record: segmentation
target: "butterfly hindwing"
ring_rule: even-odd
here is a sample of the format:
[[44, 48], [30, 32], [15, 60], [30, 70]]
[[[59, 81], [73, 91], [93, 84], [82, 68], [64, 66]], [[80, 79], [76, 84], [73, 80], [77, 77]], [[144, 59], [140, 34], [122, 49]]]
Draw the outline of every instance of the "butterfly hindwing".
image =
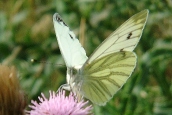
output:
[[83, 79], [81, 88], [81, 92], [86, 98], [90, 100], [94, 103], [100, 105], [104, 105], [107, 101], [111, 99], [115, 93], [119, 90], [130, 76], [134, 69], [136, 64], [136, 57], [135, 53], [126, 51], [122, 51], [122, 52], [113, 53], [98, 59], [94, 61], [90, 64], [86, 65], [83, 70]]

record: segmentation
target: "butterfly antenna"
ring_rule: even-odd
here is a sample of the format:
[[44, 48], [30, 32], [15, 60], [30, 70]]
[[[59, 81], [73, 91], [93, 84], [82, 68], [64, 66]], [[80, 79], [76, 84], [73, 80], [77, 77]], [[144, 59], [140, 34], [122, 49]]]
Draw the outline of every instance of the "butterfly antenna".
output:
[[29, 60], [33, 63], [41, 63], [48, 64], [55, 65], [63, 67], [67, 67], [65, 65], [61, 64], [55, 64], [44, 61], [39, 61], [35, 59], [34, 59]]

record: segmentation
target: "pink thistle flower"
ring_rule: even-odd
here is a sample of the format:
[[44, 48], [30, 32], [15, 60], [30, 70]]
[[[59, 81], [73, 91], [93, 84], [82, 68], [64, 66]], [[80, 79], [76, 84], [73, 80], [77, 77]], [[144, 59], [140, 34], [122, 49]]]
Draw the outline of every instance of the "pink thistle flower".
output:
[[83, 100], [79, 102], [77, 102], [77, 100], [71, 92], [69, 95], [70, 96], [65, 96], [65, 91], [59, 91], [57, 94], [53, 91], [49, 91], [50, 95], [49, 99], [46, 98], [42, 92], [41, 96], [42, 94], [42, 97], [38, 97], [40, 101], [40, 103], [36, 103], [38, 102], [32, 100], [31, 103], [34, 105], [29, 105], [29, 107], [33, 110], [26, 112], [29, 113], [31, 115], [85, 115], [90, 114], [92, 107], [91, 105], [87, 107], [88, 101], [84, 102]]

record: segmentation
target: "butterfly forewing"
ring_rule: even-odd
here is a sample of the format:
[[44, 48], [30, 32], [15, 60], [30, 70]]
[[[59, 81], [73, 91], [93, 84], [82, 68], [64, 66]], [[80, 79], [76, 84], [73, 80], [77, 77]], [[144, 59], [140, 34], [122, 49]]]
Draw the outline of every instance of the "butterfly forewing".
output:
[[73, 67], [81, 65], [83, 65], [87, 59], [87, 57], [85, 51], [79, 42], [79, 41], [75, 36], [74, 34], [69, 28], [63, 21], [59, 15], [58, 13], [55, 13], [53, 17], [54, 26], [56, 35], [60, 49], [64, 59], [67, 66], [68, 67]]
[[136, 55], [132, 52], [123, 51], [121, 52], [113, 53], [98, 59], [93, 61], [91, 64], [87, 64], [83, 69], [83, 79], [81, 88], [81, 92], [84, 96], [85, 97], [90, 100], [94, 103], [100, 105], [105, 105], [106, 102], [110, 100], [113, 96], [123, 85], [130, 76], [134, 69], [136, 64]]
[[129, 19], [123, 24], [107, 38], [94, 52], [87, 61], [87, 63], [90, 63], [94, 60], [102, 57], [112, 53], [114, 52], [125, 51], [133, 51], [137, 44], [142, 34], [142, 32], [144, 28], [147, 18], [148, 14], [148, 10], [144, 10], [137, 14], [136, 14]]

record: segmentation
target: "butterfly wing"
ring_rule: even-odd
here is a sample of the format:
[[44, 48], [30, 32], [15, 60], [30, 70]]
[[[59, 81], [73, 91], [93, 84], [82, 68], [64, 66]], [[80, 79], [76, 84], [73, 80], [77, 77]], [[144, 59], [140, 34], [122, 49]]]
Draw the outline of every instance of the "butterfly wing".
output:
[[102, 43], [94, 52], [87, 61], [87, 63], [91, 63], [94, 60], [102, 57], [115, 52], [124, 51], [133, 51], [137, 44], [140, 39], [141, 36], [148, 16], [148, 10], [144, 10], [136, 14], [129, 19], [125, 22], [115, 31], [106, 39]]
[[81, 94], [83, 95], [94, 103], [100, 105], [105, 105], [107, 101], [109, 101], [113, 96], [124, 84], [130, 76], [134, 69], [136, 64], [136, 56], [134, 52], [133, 51], [137, 44], [140, 38], [146, 22], [148, 14], [148, 10], [145, 10], [133, 16], [123, 24], [106, 39], [95, 51], [82, 67], [82, 76], [80, 81], [82, 84], [80, 90]]
[[71, 32], [68, 26], [67, 26], [61, 18], [59, 14], [57, 13], [56, 12], [53, 16], [53, 21], [56, 35], [60, 49], [66, 64], [68, 68], [74, 67], [76, 66], [83, 65], [87, 59], [87, 57], [84, 49], [79, 42], [79, 40], [77, 39], [72, 31]]
[[92, 63], [85, 66], [83, 79], [84, 79], [82, 83], [81, 90], [82, 95], [94, 103], [100, 105], [105, 105], [107, 101], [111, 99], [115, 93], [119, 90], [130, 76], [134, 69], [136, 64], [136, 54], [132, 52], [122, 51], [120, 52], [112, 53], [103, 57], [93, 61]]

